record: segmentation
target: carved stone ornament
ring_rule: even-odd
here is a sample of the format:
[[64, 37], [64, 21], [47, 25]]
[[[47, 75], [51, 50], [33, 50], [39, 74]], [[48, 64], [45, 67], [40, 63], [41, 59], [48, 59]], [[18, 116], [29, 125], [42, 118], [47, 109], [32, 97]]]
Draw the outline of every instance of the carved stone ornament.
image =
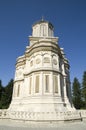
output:
[[39, 59], [40, 58], [36, 59], [36, 64], [38, 64], [42, 61]]
[[44, 57], [44, 63], [50, 63], [50, 59], [48, 57]]
[[57, 60], [55, 59], [53, 59], [53, 64], [57, 65]]
[[18, 73], [19, 77], [22, 73], [22, 71], [19, 71]]
[[30, 64], [30, 66], [33, 66], [33, 61], [31, 61]]

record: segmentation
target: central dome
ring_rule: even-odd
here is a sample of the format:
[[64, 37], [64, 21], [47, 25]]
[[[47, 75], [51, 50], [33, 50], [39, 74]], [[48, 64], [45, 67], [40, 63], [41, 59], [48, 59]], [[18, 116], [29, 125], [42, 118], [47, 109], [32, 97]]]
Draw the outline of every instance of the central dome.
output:
[[35, 37], [53, 37], [54, 36], [53, 33], [54, 28], [52, 24], [49, 22], [43, 19], [33, 24], [32, 28], [33, 32], [32, 30], [32, 36]]

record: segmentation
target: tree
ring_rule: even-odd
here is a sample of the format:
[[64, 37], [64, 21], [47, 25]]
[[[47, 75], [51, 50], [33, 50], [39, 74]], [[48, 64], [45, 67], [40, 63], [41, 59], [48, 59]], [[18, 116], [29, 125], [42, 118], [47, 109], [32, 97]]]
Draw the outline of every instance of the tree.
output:
[[81, 86], [77, 78], [75, 76], [73, 83], [72, 90], [73, 94], [72, 92], [72, 98], [74, 106], [76, 109], [80, 109], [82, 105], [81, 100], [82, 102], [81, 97]]
[[85, 110], [86, 108], [86, 72], [85, 70], [83, 74], [82, 85], [82, 94], [84, 105]]
[[12, 78], [6, 87], [4, 87], [4, 89], [1, 100], [2, 108], [3, 109], [5, 109], [9, 107], [12, 97], [13, 87], [13, 80]]
[[2, 81], [0, 79], [0, 99], [1, 101], [2, 91]]
[[0, 110], [2, 107], [2, 97], [4, 90], [4, 88], [2, 84], [2, 81], [0, 79]]

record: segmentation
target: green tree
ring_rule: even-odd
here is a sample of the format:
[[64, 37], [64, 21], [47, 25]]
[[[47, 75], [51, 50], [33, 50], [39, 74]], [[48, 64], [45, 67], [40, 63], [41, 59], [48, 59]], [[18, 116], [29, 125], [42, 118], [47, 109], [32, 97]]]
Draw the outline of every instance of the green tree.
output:
[[2, 106], [1, 101], [3, 88], [1, 79], [0, 82], [0, 110]]
[[85, 110], [86, 108], [86, 71], [84, 71], [82, 81], [82, 95], [84, 106]]
[[1, 101], [2, 91], [2, 81], [0, 79], [0, 99]]
[[5, 86], [2, 96], [1, 101], [2, 105], [2, 109], [4, 109], [8, 108], [11, 102], [13, 89], [13, 80], [12, 78], [6, 87]]
[[82, 105], [81, 100], [82, 102], [81, 97], [81, 86], [77, 78], [75, 76], [73, 83], [72, 90], [73, 94], [72, 92], [72, 98], [74, 106], [76, 109], [80, 109]]

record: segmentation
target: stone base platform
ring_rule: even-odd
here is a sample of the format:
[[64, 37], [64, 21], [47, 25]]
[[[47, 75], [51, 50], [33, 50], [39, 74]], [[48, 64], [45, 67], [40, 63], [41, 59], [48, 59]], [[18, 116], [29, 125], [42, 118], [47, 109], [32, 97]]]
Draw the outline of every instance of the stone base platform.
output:
[[76, 129], [81, 130], [86, 130], [86, 122], [80, 122], [82, 121], [78, 122], [74, 122], [68, 123], [69, 122], [64, 123], [60, 123], [52, 124], [53, 123], [49, 124], [40, 124], [38, 123], [34, 125], [33, 124], [29, 124], [25, 122], [22, 121], [22, 122], [11, 120], [5, 119], [7, 120], [3, 119], [5, 120], [0, 120], [0, 130], [47, 130], [45, 129], [50, 130], [78, 130]]
[[42, 112], [44, 113], [37, 112], [39, 113], [35, 112], [17, 111], [1, 110], [0, 111], [0, 119], [4, 119], [17, 120], [22, 121], [35, 122], [33, 123], [37, 122], [41, 122], [39, 123], [43, 122], [48, 123], [46, 122], [53, 123], [59, 122], [72, 121], [77, 121], [77, 120], [81, 121], [86, 119], [86, 111], [76, 111], [78, 110], [74, 111], [58, 112], [53, 113], [49, 113], [49, 112], [46, 113]]

